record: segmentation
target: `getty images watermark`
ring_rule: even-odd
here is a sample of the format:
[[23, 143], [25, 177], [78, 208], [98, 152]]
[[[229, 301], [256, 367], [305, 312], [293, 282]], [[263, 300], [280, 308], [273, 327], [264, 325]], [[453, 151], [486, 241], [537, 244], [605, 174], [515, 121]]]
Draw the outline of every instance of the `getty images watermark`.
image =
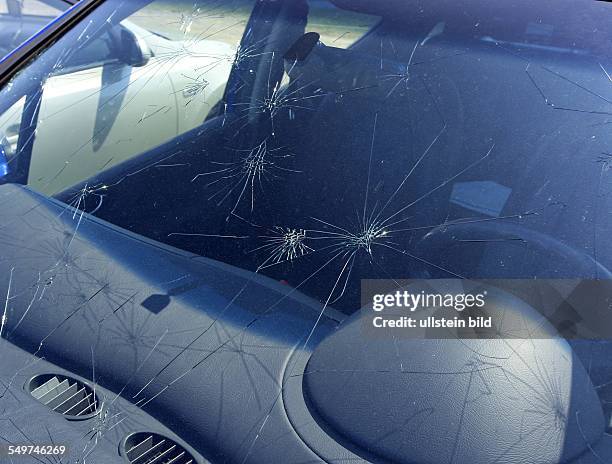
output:
[[[397, 290], [392, 293], [380, 293], [372, 295], [372, 311], [380, 313], [391, 310], [398, 310], [412, 313], [425, 310], [453, 310], [457, 312], [485, 307], [487, 290], [475, 294], [469, 293], [430, 293], [423, 290], [417, 293], [406, 290]], [[401, 314], [390, 317], [381, 314], [373, 317], [372, 322], [374, 328], [492, 328], [492, 316], [460, 317], [451, 313], [451, 317], [437, 317], [433, 315], [429, 315], [418, 317], [412, 315], [408, 316]]]
[[424, 280], [362, 280], [361, 291], [362, 310], [360, 316], [365, 335], [377, 338], [386, 337], [403, 337], [425, 339], [480, 338], [489, 339], [512, 338], [528, 339], [547, 338], [612, 339], [612, 281], [598, 280], [507, 279], [503, 280], [428, 279]]

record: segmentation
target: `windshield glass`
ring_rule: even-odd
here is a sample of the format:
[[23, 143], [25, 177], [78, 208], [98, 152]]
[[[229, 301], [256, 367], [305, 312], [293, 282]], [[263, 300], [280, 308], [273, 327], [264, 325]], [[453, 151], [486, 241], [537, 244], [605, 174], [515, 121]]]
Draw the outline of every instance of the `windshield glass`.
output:
[[[3, 89], [0, 122], [8, 180], [17, 181], [138, 234], [275, 279], [348, 313], [358, 309], [359, 279], [394, 276], [531, 277], [608, 277], [612, 251], [606, 241], [610, 157], [608, 130], [612, 65], [606, 44], [569, 27], [557, 11], [512, 13], [501, 23], [492, 6], [473, 8], [454, 18], [452, 9], [429, 9], [413, 16], [408, 6], [369, 7], [358, 2], [292, 2], [255, 5], [245, 0], [169, 4], [158, 0], [142, 6], [109, 1], [30, 64]], [[611, 12], [608, 5], [589, 2], [580, 10], [594, 28]], [[584, 264], [577, 268], [564, 258], [569, 248]]]
[[[108, 455], [133, 464], [380, 462], [411, 464], [567, 463], [596, 464], [612, 461], [612, 342], [612, 242], [608, 240], [612, 223], [612, 3], [581, 0], [379, 0], [105, 0], [20, 67], [0, 90], [0, 358], [8, 365], [0, 385], [0, 461], [4, 462], [4, 441], [22, 444], [21, 429], [51, 437], [58, 419], [72, 437], [73, 464], [109, 463]], [[474, 337], [439, 337], [432, 308], [450, 312], [450, 328]], [[506, 283], [483, 292], [479, 284], [491, 279]], [[425, 324], [410, 332], [409, 315]], [[489, 308], [499, 324], [485, 326]], [[405, 311], [384, 318], [391, 306]]]

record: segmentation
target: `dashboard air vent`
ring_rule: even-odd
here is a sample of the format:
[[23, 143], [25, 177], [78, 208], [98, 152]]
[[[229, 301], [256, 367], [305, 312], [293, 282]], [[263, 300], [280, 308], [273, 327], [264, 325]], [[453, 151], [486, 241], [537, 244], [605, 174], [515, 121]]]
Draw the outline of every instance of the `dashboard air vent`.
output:
[[154, 433], [144, 432], [140, 432], [128, 436], [123, 445], [123, 453], [131, 464], [197, 464], [196, 459], [189, 452], [176, 442], [166, 437]]
[[69, 418], [84, 419], [97, 413], [99, 404], [98, 400], [92, 387], [85, 383], [64, 375], [46, 374], [35, 376], [28, 384], [28, 390], [34, 398], [54, 411], [59, 413]]

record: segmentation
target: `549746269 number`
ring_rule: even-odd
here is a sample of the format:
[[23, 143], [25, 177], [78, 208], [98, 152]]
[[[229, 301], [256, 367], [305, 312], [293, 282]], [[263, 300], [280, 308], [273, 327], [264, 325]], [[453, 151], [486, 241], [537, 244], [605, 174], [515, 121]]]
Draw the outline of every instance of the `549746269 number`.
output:
[[68, 447], [64, 445], [46, 445], [24, 444], [0, 444], [0, 457], [6, 457], [10, 456], [16, 458], [23, 456], [62, 456], [66, 455], [68, 451]]

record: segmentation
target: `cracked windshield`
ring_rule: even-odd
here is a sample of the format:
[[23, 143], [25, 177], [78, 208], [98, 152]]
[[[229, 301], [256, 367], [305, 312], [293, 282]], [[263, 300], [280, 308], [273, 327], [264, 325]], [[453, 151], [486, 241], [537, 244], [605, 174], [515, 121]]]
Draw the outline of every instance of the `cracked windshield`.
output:
[[[0, 462], [180, 464], [227, 463], [392, 462], [420, 464], [559, 463], [592, 464], [612, 462], [612, 349], [611, 298], [612, 92], [611, 5], [601, 2], [493, 2], [322, 0], [101, 0], [21, 63], [0, 90], [0, 364]], [[55, 457], [33, 458], [32, 444], [49, 445]]]

